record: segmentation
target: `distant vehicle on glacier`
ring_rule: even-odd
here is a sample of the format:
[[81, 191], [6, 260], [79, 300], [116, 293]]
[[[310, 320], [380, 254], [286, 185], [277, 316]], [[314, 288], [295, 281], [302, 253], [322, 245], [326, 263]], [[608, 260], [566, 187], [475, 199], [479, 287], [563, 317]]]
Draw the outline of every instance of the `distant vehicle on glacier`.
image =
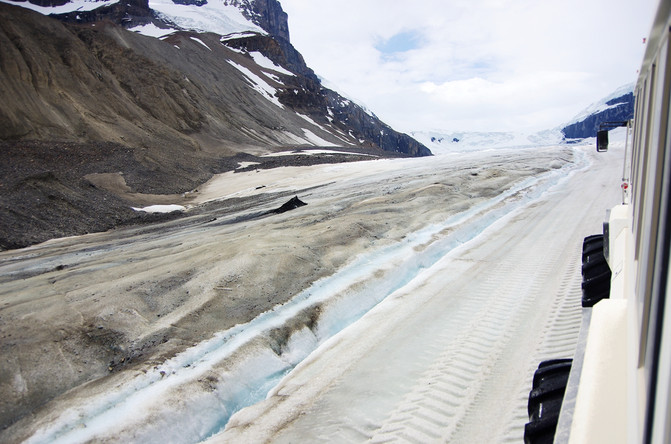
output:
[[[671, 442], [671, 301], [665, 300], [670, 293], [669, 264], [671, 245], [671, 47], [671, 1], [662, 0], [657, 11], [635, 89], [635, 112], [633, 121], [622, 122], [628, 127], [622, 178], [622, 203], [606, 212], [603, 234], [586, 237], [583, 246], [583, 322], [574, 359], [558, 359], [541, 363], [535, 374], [529, 398], [529, 422], [525, 428], [525, 443], [642, 443], [659, 444]], [[604, 127], [597, 137], [597, 151], [606, 151], [608, 147], [608, 127]]]

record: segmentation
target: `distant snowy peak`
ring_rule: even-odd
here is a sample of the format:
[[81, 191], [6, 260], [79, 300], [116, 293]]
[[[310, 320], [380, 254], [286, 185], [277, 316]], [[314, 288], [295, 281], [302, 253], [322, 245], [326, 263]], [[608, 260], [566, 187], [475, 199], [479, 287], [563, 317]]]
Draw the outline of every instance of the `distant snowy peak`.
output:
[[626, 121], [633, 117], [634, 105], [634, 97], [633, 93], [634, 83], [622, 86], [608, 96], [593, 104], [588, 107], [570, 121], [563, 125], [562, 132], [567, 139], [581, 139], [594, 137], [602, 122]]

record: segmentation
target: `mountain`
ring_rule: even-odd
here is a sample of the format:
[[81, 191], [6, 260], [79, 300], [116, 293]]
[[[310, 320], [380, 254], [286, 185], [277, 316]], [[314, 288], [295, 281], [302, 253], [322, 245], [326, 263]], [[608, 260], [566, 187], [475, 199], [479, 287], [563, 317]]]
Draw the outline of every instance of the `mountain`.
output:
[[595, 137], [600, 125], [605, 122], [616, 122], [629, 120], [633, 118], [634, 110], [634, 105], [633, 84], [628, 84], [618, 89], [607, 97], [591, 105], [565, 125], [561, 130], [566, 139], [581, 139]]
[[411, 132], [412, 137], [428, 147], [433, 153], [438, 155], [488, 149], [553, 145], [565, 143], [579, 143], [583, 139], [589, 139], [595, 137], [601, 123], [624, 121], [633, 118], [634, 99], [633, 92], [633, 83], [621, 87], [608, 96], [589, 106], [570, 121], [555, 128], [537, 132], [485, 132], [431, 131]]
[[[239, 82], [241, 72], [244, 78], [240, 89], [254, 90], [287, 111], [282, 113], [295, 120], [296, 114], [310, 117], [314, 121], [305, 128], [289, 125], [285, 128], [300, 139], [305, 139], [304, 129], [316, 134], [329, 144], [384, 148], [389, 151], [414, 156], [431, 155], [427, 149], [405, 135], [397, 133], [357, 104], [322, 86], [318, 78], [291, 44], [289, 38], [287, 15], [276, 0], [159, 0], [149, 3], [145, 0], [135, 0], [126, 3], [115, 0], [32, 0], [33, 3], [16, 3], [58, 18], [84, 42], [88, 48], [76, 48], [77, 54], [87, 50], [97, 52], [93, 55], [117, 76], [127, 76], [119, 66], [127, 60], [115, 60], [117, 56], [148, 59], [159, 67], [178, 75], [183, 79], [160, 79], [181, 91], [184, 79], [192, 83], [201, 82], [208, 92], [207, 102], [212, 102], [218, 108], [240, 108], [242, 104], [228, 91], [215, 91], [224, 88], [218, 82]], [[254, 120], [272, 130], [259, 129], [274, 142], [286, 143], [284, 131], [277, 132], [277, 109], [268, 110], [262, 106], [257, 110], [244, 110], [248, 114], [260, 114]], [[155, 106], [148, 94], [137, 95], [142, 79], [155, 86], [157, 78], [132, 79], [124, 78], [120, 82], [126, 89], [130, 88], [145, 108]], [[208, 126], [198, 118], [186, 126], [192, 130], [211, 132], [213, 125], [226, 125], [225, 120], [216, 114]], [[149, 42], [137, 39], [122, 31], [121, 27], [151, 36], [160, 36], [159, 42]], [[230, 66], [221, 67], [222, 61], [238, 68], [237, 79], [221, 78], [231, 71]], [[171, 123], [172, 116], [152, 113], [152, 117]], [[198, 110], [190, 113], [194, 116], [212, 103], [198, 104]], [[219, 39], [219, 44], [205, 44], [205, 40], [211, 40], [214, 33]], [[109, 49], [105, 46], [116, 44], [122, 48]], [[299, 119], [300, 126], [305, 125], [306, 119]], [[138, 83], [134, 89], [129, 83]], [[34, 26], [31, 32], [39, 33]], [[187, 37], [187, 44], [180, 46]], [[214, 134], [216, 141], [221, 134]]]
[[[424, 156], [432, 153], [411, 137], [398, 133], [355, 103], [326, 88], [290, 43], [287, 17], [276, 0], [160, 0], [150, 4], [145, 0], [118, 2], [114, 0], [40, 0], [18, 3], [0, 3], [0, 144], [2, 155], [0, 187], [0, 249], [21, 247], [56, 237], [97, 231], [154, 218], [134, 211], [130, 207], [159, 203], [174, 203], [175, 197], [195, 189], [214, 174], [236, 168], [241, 161], [256, 161], [277, 167], [279, 161], [259, 156], [272, 152], [317, 146], [380, 156]], [[361, 159], [356, 156], [332, 155], [310, 160], [326, 162]], [[305, 162], [305, 156], [282, 157], [283, 164]]]

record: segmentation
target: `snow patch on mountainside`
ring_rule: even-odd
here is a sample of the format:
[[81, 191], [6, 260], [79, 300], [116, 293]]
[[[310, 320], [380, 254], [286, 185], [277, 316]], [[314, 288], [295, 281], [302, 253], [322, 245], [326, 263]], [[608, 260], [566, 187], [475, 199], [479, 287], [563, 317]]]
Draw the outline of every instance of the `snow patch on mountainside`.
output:
[[190, 38], [200, 44], [206, 48], [211, 51], [211, 48], [205, 43], [200, 39], [192, 36]]
[[233, 40], [250, 37], [251, 37], [257, 34], [254, 32], [248, 31], [245, 31], [241, 32], [235, 32], [221, 36], [220, 41], [221, 41], [224, 45], [226, 41]]
[[240, 71], [250, 83], [253, 89], [257, 91], [275, 105], [283, 109], [284, 107], [276, 96], [277, 90], [247, 68], [229, 60], [227, 62]]
[[276, 64], [267, 57], [258, 51], [248, 53], [252, 57], [256, 64], [262, 68], [274, 71], [286, 75], [295, 76], [295, 74]]
[[174, 204], [168, 205], [152, 205], [140, 208], [136, 207], [132, 207], [133, 210], [151, 213], [168, 213], [176, 211], [182, 212], [186, 210], [185, 206]]
[[296, 113], [297, 115], [298, 116], [305, 120], [312, 125], [318, 127], [323, 130], [326, 131], [326, 129], [325, 129], [311, 118], [308, 116], [300, 113]]
[[307, 129], [303, 128], [302, 130], [303, 130], [305, 137], [309, 142], [317, 146], [330, 146], [335, 147], [340, 145], [338, 145], [333, 143], [325, 140], [315, 134], [311, 131]]
[[173, 28], [160, 28], [152, 23], [148, 23], [148, 24], [136, 26], [131, 28], [128, 28], [129, 30], [146, 36], [158, 38], [162, 38], [174, 33], [176, 30]]

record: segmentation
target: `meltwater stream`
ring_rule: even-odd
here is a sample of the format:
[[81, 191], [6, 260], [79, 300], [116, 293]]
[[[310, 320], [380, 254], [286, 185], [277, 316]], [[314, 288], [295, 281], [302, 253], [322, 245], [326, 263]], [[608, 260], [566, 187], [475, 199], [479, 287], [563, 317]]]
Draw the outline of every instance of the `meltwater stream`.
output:
[[[31, 443], [81, 442], [107, 436], [115, 436], [125, 441], [160, 442], [199, 442], [223, 430], [230, 417], [238, 410], [263, 400], [269, 391], [290, 371], [321, 344], [357, 320], [388, 296], [411, 281], [423, 270], [430, 267], [456, 247], [473, 239], [496, 221], [534, 200], [564, 179], [574, 170], [585, 166], [588, 160], [581, 151], [574, 150], [575, 162], [521, 182], [496, 197], [449, 218], [441, 224], [432, 225], [407, 236], [403, 241], [360, 256], [332, 276], [320, 280], [284, 304], [279, 305], [250, 321], [222, 332], [148, 371], [117, 384], [114, 388], [64, 411], [27, 441]], [[288, 324], [296, 325], [278, 350], [270, 348], [267, 339]], [[304, 322], [307, 313], [313, 317], [313, 322]]]

